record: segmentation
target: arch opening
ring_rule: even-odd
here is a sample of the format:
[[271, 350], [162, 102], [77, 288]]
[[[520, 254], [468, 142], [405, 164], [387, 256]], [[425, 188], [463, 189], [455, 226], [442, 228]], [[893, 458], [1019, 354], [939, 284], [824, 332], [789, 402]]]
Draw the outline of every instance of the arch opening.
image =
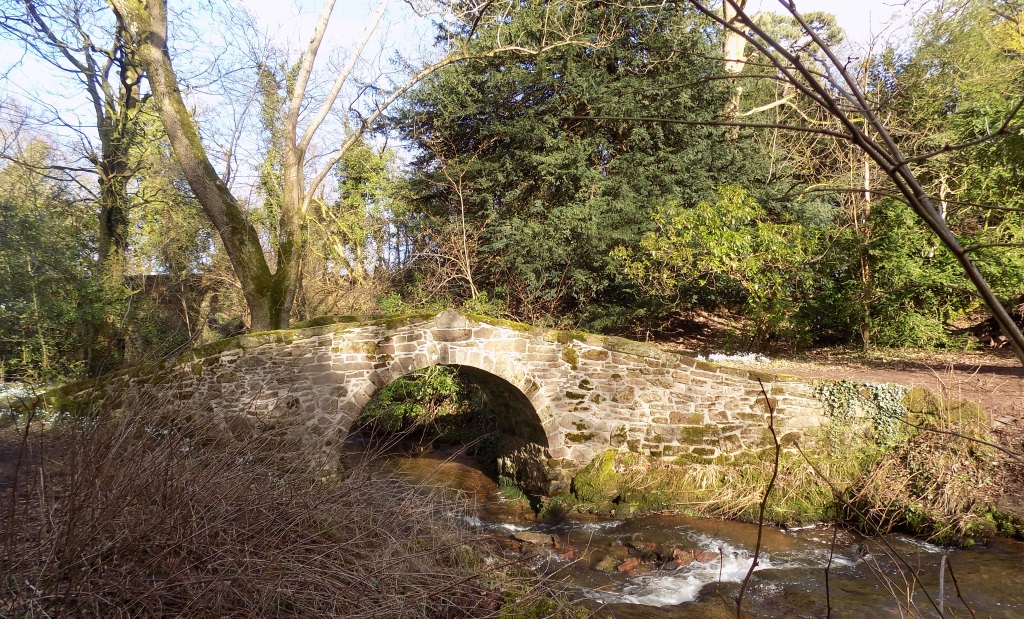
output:
[[472, 366], [455, 364], [436, 364], [395, 379], [378, 389], [352, 428], [350, 435], [354, 440], [379, 442], [401, 436], [407, 447], [418, 450], [436, 447], [464, 446], [486, 473], [502, 483], [512, 483], [529, 494], [542, 495], [549, 492], [547, 465], [549, 457], [547, 436], [535, 407], [520, 389], [500, 376]]

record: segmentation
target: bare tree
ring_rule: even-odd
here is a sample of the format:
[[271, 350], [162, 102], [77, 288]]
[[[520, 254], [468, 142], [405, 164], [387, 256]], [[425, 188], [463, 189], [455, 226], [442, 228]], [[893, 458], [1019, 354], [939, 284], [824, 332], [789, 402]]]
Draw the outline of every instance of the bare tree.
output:
[[[352, 128], [337, 141], [334, 150], [311, 165], [313, 142], [324, 121], [340, 107], [340, 95], [353, 78], [354, 71], [383, 15], [388, 0], [383, 0], [377, 7], [364, 34], [320, 101], [311, 102], [310, 81], [334, 6], [334, 0], [325, 0], [310, 41], [299, 61], [289, 96], [284, 123], [283, 190], [278, 237], [272, 262], [265, 257], [258, 233], [247, 219], [244, 208], [213, 168], [200, 137], [198, 127], [181, 93], [168, 49], [166, 0], [108, 0], [130, 35], [135, 49], [146, 66], [156, 109], [162, 120], [172, 148], [190, 186], [220, 236], [241, 284], [250, 314], [252, 331], [287, 327], [300, 278], [304, 228], [309, 205], [337, 162], [378, 122], [389, 107], [417, 83], [446, 66], [470, 58], [506, 53], [533, 54], [561, 45], [589, 43], [576, 35], [574, 10], [559, 15], [556, 21], [562, 26], [537, 46], [525, 46], [509, 38], [485, 51], [458, 50], [437, 61], [424, 64], [399, 85], [389, 88], [360, 115]], [[470, 9], [479, 12], [478, 21], [491, 3]], [[352, 100], [347, 104], [351, 111], [359, 106]]]
[[[95, 120], [98, 145], [85, 138], [86, 151], [84, 156], [97, 176], [99, 215], [98, 254], [100, 262], [115, 276], [121, 275], [125, 251], [128, 247], [130, 196], [128, 182], [139, 173], [138, 161], [130, 153], [144, 135], [141, 118], [148, 97], [141, 90], [143, 72], [141, 63], [131, 47], [125, 45], [123, 24], [110, 18], [103, 3], [98, 0], [74, 0], [70, 2], [50, 2], [46, 0], [3, 0], [0, 4], [0, 32], [22, 43], [38, 57], [81, 84], [91, 105]], [[66, 167], [57, 171], [72, 174], [87, 170], [82, 167]]]

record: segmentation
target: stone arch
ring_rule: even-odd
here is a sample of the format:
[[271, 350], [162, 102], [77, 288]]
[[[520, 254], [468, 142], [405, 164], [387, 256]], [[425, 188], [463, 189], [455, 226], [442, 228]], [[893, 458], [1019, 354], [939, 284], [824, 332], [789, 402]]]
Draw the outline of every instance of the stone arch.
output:
[[361, 414], [361, 409], [385, 386], [410, 374], [438, 365], [452, 367], [463, 377], [481, 389], [495, 415], [499, 431], [498, 459], [497, 464], [498, 474], [513, 479], [525, 490], [539, 494], [551, 494], [553, 480], [549, 474], [550, 446], [557, 437], [557, 425], [554, 419], [543, 420], [540, 411], [550, 411], [536, 382], [526, 371], [508, 372], [509, 364], [484, 363], [474, 359], [464, 359], [464, 363], [450, 362], [461, 358], [460, 354], [420, 354], [410, 362], [393, 364], [371, 374], [359, 394], [359, 412], [348, 416], [342, 431], [346, 435], [352, 424]]

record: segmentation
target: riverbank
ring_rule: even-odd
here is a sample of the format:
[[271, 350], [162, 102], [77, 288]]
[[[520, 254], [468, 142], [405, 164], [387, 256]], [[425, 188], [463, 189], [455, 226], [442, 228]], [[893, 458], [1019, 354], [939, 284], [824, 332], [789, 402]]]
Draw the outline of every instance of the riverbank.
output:
[[478, 469], [472, 459], [457, 451], [448, 449], [411, 456], [393, 453], [381, 465], [415, 479], [455, 489], [476, 505], [476, 516], [466, 524], [501, 538], [500, 548], [507, 560], [521, 560], [549, 579], [565, 584], [567, 595], [600, 617], [622, 619], [698, 619], [735, 617], [738, 590], [751, 565], [759, 533], [762, 553], [745, 595], [744, 616], [770, 619], [825, 616], [830, 606], [832, 617], [850, 619], [933, 616], [939, 599], [956, 616], [966, 613], [947, 572], [940, 596], [940, 573], [952, 565], [964, 600], [979, 616], [1014, 619], [1024, 613], [1024, 572], [1020, 564], [1024, 543], [995, 537], [968, 549], [941, 546], [898, 534], [868, 537], [826, 524], [782, 528], [725, 520], [658, 514], [625, 518], [568, 512], [539, 517]]

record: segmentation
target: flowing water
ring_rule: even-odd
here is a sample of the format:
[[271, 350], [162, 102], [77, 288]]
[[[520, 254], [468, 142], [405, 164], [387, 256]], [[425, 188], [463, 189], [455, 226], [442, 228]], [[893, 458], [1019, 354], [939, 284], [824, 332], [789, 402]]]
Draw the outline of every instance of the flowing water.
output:
[[[620, 520], [570, 516], [556, 522], [537, 522], [530, 512], [503, 498], [494, 481], [479, 470], [470, 458], [428, 452], [420, 457], [389, 456], [386, 464], [415, 480], [459, 490], [472, 500], [476, 514], [468, 518], [470, 526], [507, 538], [526, 531], [553, 537], [554, 546], [522, 543], [534, 568], [566, 583], [578, 597], [616, 617], [634, 619], [735, 616], [735, 598], [752, 562], [758, 531], [757, 525], [719, 520], [657, 515]], [[999, 539], [966, 550], [940, 547], [897, 534], [869, 540], [822, 524], [790, 531], [765, 526], [762, 532], [761, 555], [746, 592], [743, 606], [746, 616], [769, 618], [848, 618], [929, 617], [949, 617], [970, 617], [965, 601], [979, 618], [1024, 619], [1024, 543]], [[944, 557], [953, 568], [963, 601], [947, 570], [940, 599], [940, 564]], [[615, 567], [646, 550], [645, 563], [621, 573]], [[518, 543], [510, 540], [505, 547], [518, 551]], [[681, 560], [672, 561], [673, 548]]]

